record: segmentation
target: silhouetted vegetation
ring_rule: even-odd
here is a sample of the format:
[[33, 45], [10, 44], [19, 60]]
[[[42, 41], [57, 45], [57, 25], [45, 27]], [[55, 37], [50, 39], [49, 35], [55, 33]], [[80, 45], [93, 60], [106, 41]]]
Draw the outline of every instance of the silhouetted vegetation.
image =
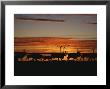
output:
[[77, 61], [81, 62], [82, 61], [90, 61], [88, 62], [93, 61], [97, 61], [97, 53], [79, 53], [81, 52], [73, 53], [67, 53], [69, 54], [65, 53], [28, 53], [22, 52], [19, 52], [15, 53], [15, 57], [14, 55], [15, 61]]

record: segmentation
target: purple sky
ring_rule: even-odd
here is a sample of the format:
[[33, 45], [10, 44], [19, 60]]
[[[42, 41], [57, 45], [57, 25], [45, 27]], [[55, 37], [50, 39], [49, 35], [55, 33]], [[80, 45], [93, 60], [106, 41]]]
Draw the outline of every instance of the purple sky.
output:
[[15, 14], [15, 30], [14, 28], [15, 33], [15, 37], [64, 37], [78, 39], [95, 39], [96, 41], [97, 37], [97, 15], [95, 14], [78, 14], [80, 15], [76, 14]]

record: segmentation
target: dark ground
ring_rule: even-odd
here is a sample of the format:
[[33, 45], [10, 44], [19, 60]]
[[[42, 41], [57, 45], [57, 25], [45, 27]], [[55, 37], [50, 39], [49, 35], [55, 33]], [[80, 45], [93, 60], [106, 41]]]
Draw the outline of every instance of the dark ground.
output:
[[14, 75], [17, 76], [97, 76], [97, 62], [76, 62], [76, 63], [73, 61], [52, 61], [48, 62], [50, 61], [46, 62], [21, 62], [15, 61], [14, 68]]

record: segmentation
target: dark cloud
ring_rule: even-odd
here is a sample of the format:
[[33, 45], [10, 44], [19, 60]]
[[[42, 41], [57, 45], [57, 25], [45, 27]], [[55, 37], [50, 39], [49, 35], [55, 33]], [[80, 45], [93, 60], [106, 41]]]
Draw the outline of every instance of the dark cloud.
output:
[[70, 14], [72, 15], [76, 15], [79, 16], [77, 15], [84, 16], [97, 16], [97, 14]]
[[17, 18], [15, 19], [22, 20], [26, 20], [39, 21], [43, 21], [56, 22], [64, 22], [64, 20], [52, 19], [47, 19], [41, 18], [37, 19], [33, 18]]
[[86, 24], [97, 24], [97, 22], [89, 22]]

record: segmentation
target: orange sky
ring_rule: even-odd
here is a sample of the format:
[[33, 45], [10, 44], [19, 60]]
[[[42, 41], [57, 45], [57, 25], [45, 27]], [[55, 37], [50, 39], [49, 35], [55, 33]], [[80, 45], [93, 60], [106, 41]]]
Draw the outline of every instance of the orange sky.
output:
[[15, 52], [23, 52], [25, 49], [25, 51], [30, 53], [31, 52], [38, 52], [36, 53], [43, 52], [60, 52], [60, 46], [62, 46], [61, 51], [61, 52], [65, 52], [64, 51], [71, 53], [69, 52], [75, 52], [78, 50], [75, 48], [79, 48], [79, 51], [82, 52], [92, 52], [92, 49], [95, 49], [97, 45], [97, 41], [95, 40], [79, 40], [71, 38], [67, 38], [55, 37], [16, 37], [14, 41]]
[[65, 52], [65, 51], [70, 53], [71, 52], [77, 52], [77, 47], [79, 52], [93, 52], [93, 49], [96, 49], [97, 43], [97, 15], [95, 14], [15, 14], [14, 17], [14, 35], [15, 39], [14, 42], [15, 52], [21, 52], [25, 51], [31, 53], [29, 52], [34, 52], [38, 53], [43, 52]]

